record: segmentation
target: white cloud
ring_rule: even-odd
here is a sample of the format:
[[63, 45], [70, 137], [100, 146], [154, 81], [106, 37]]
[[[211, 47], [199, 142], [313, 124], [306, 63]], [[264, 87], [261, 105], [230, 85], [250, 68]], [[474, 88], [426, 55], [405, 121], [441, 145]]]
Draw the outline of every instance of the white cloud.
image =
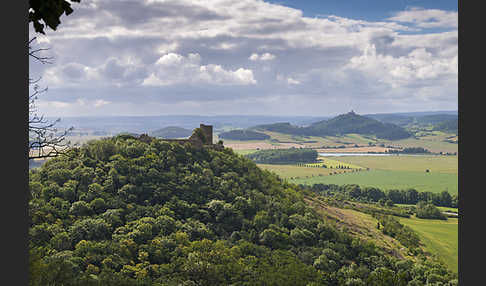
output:
[[398, 12], [395, 16], [388, 18], [388, 20], [393, 21], [407, 23], [412, 23], [418, 27], [425, 28], [458, 28], [458, 13], [453, 11], [445, 11], [436, 9], [432, 9], [412, 8], [412, 9], [405, 11]]
[[300, 81], [294, 79], [290, 77], [286, 79], [288, 80], [287, 81], [289, 84], [296, 85], [300, 84]]
[[252, 54], [248, 59], [252, 61], [268, 61], [272, 60], [276, 58], [276, 56], [272, 54], [267, 52], [260, 55], [257, 53], [252, 53]]
[[175, 53], [170, 53], [160, 57], [157, 61], [153, 72], [142, 84], [155, 86], [159, 85], [194, 84], [229, 85], [241, 85], [256, 84], [257, 82], [254, 77], [253, 73], [251, 69], [246, 69], [241, 67], [235, 70], [228, 70], [217, 64], [212, 64], [202, 65], [200, 54], [194, 53], [189, 53], [186, 57]]
[[[79, 98], [86, 98], [77, 105], [92, 108], [96, 104], [116, 113], [119, 102], [124, 101], [125, 106], [141, 106], [146, 102], [162, 102], [175, 105], [181, 102], [201, 102], [211, 100], [215, 106], [233, 107], [235, 113], [245, 113], [249, 109], [230, 102], [272, 102], [273, 112], [280, 107], [285, 109], [293, 102], [308, 103], [308, 111], [317, 112], [316, 104], [328, 105], [330, 110], [346, 109], [350, 102], [387, 102], [387, 106], [376, 104], [377, 108], [387, 108], [393, 105], [426, 108], [430, 106], [445, 106], [448, 100], [457, 96], [457, 61], [458, 47], [457, 12], [428, 9], [411, 9], [397, 13], [384, 21], [365, 21], [331, 15], [312, 18], [304, 17], [301, 10], [257, 0], [234, 1], [228, 0], [198, 0], [132, 1], [85, 0], [73, 6], [74, 12], [66, 18], [55, 32], [48, 32], [40, 43], [50, 46], [55, 63], [46, 67], [32, 64], [33, 77], [42, 76], [41, 84], [50, 87], [44, 99], [54, 102], [74, 102]], [[414, 101], [403, 101], [407, 94], [418, 94]], [[424, 32], [424, 28], [442, 28], [439, 32]]]
[[345, 68], [351, 71], [356, 71], [361, 73], [368, 78], [368, 82], [379, 82], [388, 84], [393, 89], [402, 87], [417, 86], [415, 87], [434, 85], [446, 82], [453, 82], [457, 77], [458, 72], [457, 67], [457, 56], [453, 58], [442, 58], [435, 56], [424, 48], [418, 48], [413, 50], [405, 56], [395, 57], [388, 55], [377, 54], [376, 49], [374, 45], [370, 45], [365, 48], [362, 55], [351, 58], [348, 64]]
[[97, 108], [98, 107], [100, 107], [104, 105], [110, 104], [110, 102], [102, 99], [99, 99], [95, 101], [93, 105]]

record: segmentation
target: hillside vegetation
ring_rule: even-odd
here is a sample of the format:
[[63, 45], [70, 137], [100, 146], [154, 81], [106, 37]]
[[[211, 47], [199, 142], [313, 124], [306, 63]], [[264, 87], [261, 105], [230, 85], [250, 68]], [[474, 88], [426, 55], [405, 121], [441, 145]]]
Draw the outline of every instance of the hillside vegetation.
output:
[[229, 148], [219, 151], [209, 148], [196, 148], [188, 144], [170, 143], [155, 139], [142, 141], [127, 135], [91, 142], [64, 155], [47, 161], [42, 167], [29, 171], [29, 199], [29, 276], [31, 285], [391, 285], [457, 285], [457, 275], [447, 270], [446, 266], [418, 256], [416, 260], [400, 260], [386, 254], [372, 242], [362, 241], [336, 228], [304, 202], [304, 192], [298, 186], [286, 183], [272, 173], [259, 169], [251, 160], [235, 154]]

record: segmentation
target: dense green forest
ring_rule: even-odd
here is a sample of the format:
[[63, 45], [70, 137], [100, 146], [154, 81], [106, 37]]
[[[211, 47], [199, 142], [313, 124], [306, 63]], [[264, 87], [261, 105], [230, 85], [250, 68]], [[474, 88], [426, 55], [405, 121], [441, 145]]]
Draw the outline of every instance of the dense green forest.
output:
[[266, 164], [285, 164], [308, 163], [312, 163], [316, 162], [318, 156], [318, 152], [313, 149], [305, 149], [291, 148], [289, 149], [275, 149], [261, 150], [247, 155], [245, 156], [257, 163]]
[[317, 136], [321, 137], [330, 136], [337, 136], [354, 133], [359, 134], [373, 135], [378, 138], [390, 140], [396, 140], [410, 137], [412, 135], [403, 128], [397, 125], [390, 123], [384, 123], [372, 118], [361, 116], [353, 112], [350, 112], [345, 114], [339, 115], [333, 118], [313, 123], [305, 127], [300, 127], [294, 126], [289, 123], [279, 123], [255, 126], [251, 129], [259, 129], [283, 133], [295, 135], [312, 136]]
[[251, 160], [236, 154], [230, 149], [197, 148], [188, 144], [170, 143], [155, 139], [141, 141], [131, 136], [125, 135], [90, 142], [63, 155], [49, 160], [40, 168], [29, 171], [29, 252], [29, 273], [30, 285], [390, 285], [458, 285], [457, 276], [441, 264], [419, 255], [415, 261], [388, 256], [372, 242], [365, 242], [337, 229], [304, 202], [305, 191], [294, 185], [285, 182], [272, 173], [260, 169]]
[[271, 138], [270, 136], [264, 133], [254, 131], [250, 130], [233, 130], [225, 132], [224, 132], [218, 135], [218, 137], [223, 139], [238, 140], [266, 140]]

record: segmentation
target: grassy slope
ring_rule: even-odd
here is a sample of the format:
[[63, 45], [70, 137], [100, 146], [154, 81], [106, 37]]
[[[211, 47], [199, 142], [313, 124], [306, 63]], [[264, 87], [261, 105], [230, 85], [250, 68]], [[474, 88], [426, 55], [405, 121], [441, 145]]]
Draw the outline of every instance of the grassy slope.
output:
[[425, 246], [425, 250], [435, 254], [451, 269], [457, 272], [458, 270], [458, 219], [450, 218], [446, 221], [438, 220], [429, 220], [414, 218], [406, 219], [408, 218], [400, 218], [401, 223], [408, 226], [417, 232]]
[[[338, 208], [330, 206], [318, 197], [306, 197], [306, 202], [315, 209], [327, 220], [333, 221], [338, 228], [344, 229], [351, 234], [365, 240], [372, 240], [375, 244], [383, 249], [388, 253], [400, 257], [405, 257], [412, 258], [398, 241], [384, 234], [380, 231], [376, 229], [377, 220], [370, 215], [355, 210]], [[458, 266], [458, 219], [450, 218], [446, 221], [440, 220], [434, 220], [418, 219], [414, 217], [409, 219], [405, 218], [399, 218], [401, 223], [410, 227], [417, 232], [423, 245], [424, 250], [435, 255], [447, 265], [452, 270], [457, 272]], [[346, 202], [349, 204], [356, 204], [351, 202]]]
[[315, 209], [318, 213], [322, 215], [325, 220], [333, 222], [339, 229], [344, 230], [354, 236], [364, 240], [371, 241], [387, 253], [395, 256], [401, 258], [405, 257], [411, 259], [415, 259], [408, 254], [408, 250], [399, 242], [393, 238], [384, 234], [376, 228], [377, 220], [370, 215], [355, 210], [339, 208], [328, 205], [325, 201], [318, 197], [306, 197], [305, 199], [306, 203]]

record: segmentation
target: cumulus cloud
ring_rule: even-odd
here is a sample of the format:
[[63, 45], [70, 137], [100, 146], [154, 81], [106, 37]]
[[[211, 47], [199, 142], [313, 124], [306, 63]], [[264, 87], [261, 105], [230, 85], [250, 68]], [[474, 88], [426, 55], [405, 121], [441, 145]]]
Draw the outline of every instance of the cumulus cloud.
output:
[[[156, 0], [134, 1], [84, 0], [75, 5], [73, 13], [63, 21], [57, 30], [39, 38], [41, 43], [50, 46], [55, 62], [48, 66], [31, 65], [34, 78], [40, 76], [49, 89], [44, 98], [50, 102], [68, 102], [96, 110], [111, 110], [115, 112], [132, 108], [145, 112], [164, 112], [154, 107], [162, 103], [181, 107], [185, 104], [202, 104], [210, 99], [214, 108], [221, 107], [225, 112], [242, 113], [281, 109], [286, 110], [296, 102], [309, 106], [300, 106], [302, 112], [348, 111], [351, 102], [373, 105], [388, 112], [395, 105], [397, 109], [432, 108], [453, 109], [457, 95], [457, 11], [415, 8], [399, 12], [381, 21], [367, 21], [329, 15], [312, 18], [304, 16], [301, 10], [257, 0], [234, 1], [228, 0]], [[258, 101], [262, 109], [250, 108], [251, 102]], [[413, 100], [405, 100], [410, 93], [416, 95]], [[426, 28], [441, 28], [432, 33]], [[77, 98], [86, 99], [76, 103]], [[52, 103], [49, 108], [56, 109]], [[120, 109], [122, 100], [124, 108]]]
[[276, 56], [270, 53], [264, 53], [260, 55], [257, 53], [253, 53], [248, 59], [252, 61], [269, 61], [275, 59]]
[[288, 80], [286, 81], [290, 84], [296, 85], [301, 83], [300, 82], [300, 81], [294, 79], [290, 77], [286, 79]]
[[110, 102], [102, 99], [99, 99], [95, 101], [93, 105], [95, 107], [100, 107], [104, 105], [110, 104]]
[[411, 8], [413, 9], [399, 12], [394, 16], [387, 19], [393, 21], [405, 23], [410, 23], [422, 28], [458, 28], [458, 13], [453, 11], [447, 11], [435, 9]]
[[257, 82], [254, 78], [253, 73], [251, 69], [246, 69], [241, 67], [235, 70], [228, 70], [217, 64], [209, 64], [205, 65], [201, 64], [201, 56], [196, 53], [191, 53], [185, 56], [174, 53], [169, 53], [159, 58], [155, 64], [154, 70], [150, 75], [143, 83], [145, 85], [171, 85], [184, 83], [189, 84], [204, 84], [227, 85], [241, 85], [256, 84]]
[[424, 48], [418, 48], [411, 51], [408, 55], [400, 57], [394, 57], [387, 55], [383, 55], [377, 54], [376, 49], [374, 45], [370, 45], [365, 48], [362, 55], [351, 58], [347, 67], [354, 70], [362, 72], [366, 74], [373, 74], [376, 78], [389, 83], [392, 87], [396, 87], [400, 85], [404, 85], [429, 84], [424, 80], [433, 80], [445, 76], [457, 77], [457, 56], [451, 59], [442, 59], [434, 56]]

